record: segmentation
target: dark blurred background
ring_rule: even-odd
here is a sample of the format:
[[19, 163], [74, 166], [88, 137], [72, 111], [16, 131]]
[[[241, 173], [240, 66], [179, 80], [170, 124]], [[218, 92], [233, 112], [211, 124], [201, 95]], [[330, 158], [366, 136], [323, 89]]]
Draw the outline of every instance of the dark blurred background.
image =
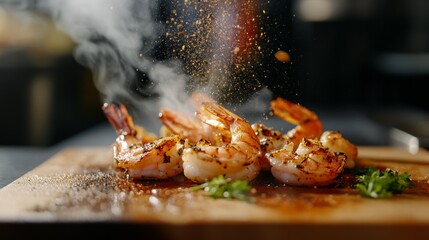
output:
[[[422, 146], [427, 146], [429, 135], [429, 100], [426, 86], [429, 82], [429, 1], [423, 0], [280, 0], [266, 4], [268, 17], [262, 24], [271, 38], [265, 48], [281, 49], [289, 53], [291, 61], [286, 63], [277, 61], [272, 55], [264, 56], [263, 60], [269, 68], [262, 70], [264, 77], [261, 82], [272, 90], [274, 96], [281, 96], [312, 107], [323, 116], [332, 111], [339, 115], [351, 109], [358, 109], [364, 117], [383, 127], [397, 130], [405, 136], [416, 136]], [[16, 17], [10, 12], [0, 10], [0, 106], [2, 110], [0, 124], [3, 128], [0, 145], [17, 145], [50, 146], [106, 120], [100, 111], [101, 99], [94, 85], [90, 70], [76, 62], [73, 57], [74, 42], [66, 35], [57, 30], [51, 20], [42, 16], [37, 22], [29, 22]], [[357, 144], [389, 144], [389, 134], [386, 138], [369, 139], [357, 136], [349, 136]], [[351, 121], [347, 127], [356, 129], [362, 127]], [[162, 11], [168, 10], [168, 1], [163, 1]], [[343, 125], [330, 124], [333, 129]]]

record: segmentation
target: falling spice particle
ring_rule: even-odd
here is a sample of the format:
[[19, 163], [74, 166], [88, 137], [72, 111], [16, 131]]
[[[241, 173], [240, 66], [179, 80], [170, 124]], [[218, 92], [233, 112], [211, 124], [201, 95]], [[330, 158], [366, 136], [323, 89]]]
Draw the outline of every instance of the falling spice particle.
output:
[[239, 53], [240, 49], [239, 47], [235, 47], [233, 51], [234, 54], [237, 55]]
[[288, 53], [282, 50], [278, 50], [275, 54], [275, 58], [279, 61], [285, 63], [290, 61], [290, 57]]

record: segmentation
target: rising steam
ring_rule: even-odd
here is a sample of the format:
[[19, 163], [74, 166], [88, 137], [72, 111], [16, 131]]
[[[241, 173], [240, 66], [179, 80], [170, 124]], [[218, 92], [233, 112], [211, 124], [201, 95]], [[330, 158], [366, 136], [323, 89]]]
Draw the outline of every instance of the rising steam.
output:
[[[197, 1], [184, 1], [179, 10], [172, 8], [173, 17], [163, 24], [158, 18], [160, 0], [63, 0], [17, 1], [1, 1], [5, 6], [23, 10], [41, 12], [51, 17], [60, 29], [68, 34], [77, 44], [74, 54], [77, 61], [93, 70], [95, 84], [102, 96], [104, 102], [125, 102], [131, 110], [136, 112], [136, 119], [144, 119], [144, 125], [158, 125], [157, 114], [161, 106], [174, 108], [189, 113], [192, 109], [187, 101], [187, 90], [202, 90], [209, 94], [224, 86], [234, 82], [234, 76], [229, 72], [231, 68], [225, 68], [223, 64], [235, 64], [232, 69], [246, 70], [250, 62], [246, 56], [256, 56], [244, 50], [259, 47], [257, 43], [257, 32], [243, 32], [256, 20], [248, 15], [243, 23], [238, 12], [225, 12], [234, 5], [234, 1], [215, 1], [207, 8]], [[173, 43], [178, 43], [177, 39], [188, 44], [179, 47], [182, 53], [173, 57], [160, 61], [151, 56], [151, 51], [165, 34], [177, 34], [173, 37], [169, 36]], [[222, 16], [222, 21], [226, 21], [231, 17], [233, 26], [228, 26], [228, 23], [217, 24], [213, 23], [213, 13]], [[186, 37], [181, 29], [186, 23], [194, 28]], [[200, 72], [186, 71], [190, 66], [183, 66], [183, 61], [188, 61]], [[251, 6], [252, 0], [239, 0], [240, 4]], [[239, 61], [231, 62], [229, 58], [234, 55], [241, 57]], [[195, 15], [190, 17], [184, 10], [194, 9]], [[219, 42], [221, 35], [229, 41], [225, 43]], [[242, 34], [241, 39], [227, 34]], [[183, 16], [174, 16], [181, 8]], [[262, 96], [266, 97], [269, 91], [265, 90]], [[215, 11], [213, 9], [218, 7], [221, 2], [221, 7]], [[231, 87], [236, 93], [236, 85]], [[175, 33], [172, 28], [181, 30]], [[214, 36], [219, 41], [212, 41]], [[213, 59], [215, 64], [209, 64]], [[206, 29], [209, 25], [214, 28]], [[257, 82], [258, 88], [262, 86]], [[252, 82], [246, 85], [252, 86]], [[222, 94], [222, 90], [216, 92]]]

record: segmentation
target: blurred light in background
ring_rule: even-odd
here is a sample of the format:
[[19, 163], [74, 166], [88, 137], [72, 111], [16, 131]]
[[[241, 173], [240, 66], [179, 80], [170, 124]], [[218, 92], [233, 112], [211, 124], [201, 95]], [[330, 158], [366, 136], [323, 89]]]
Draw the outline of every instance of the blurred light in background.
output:
[[99, 99], [98, 94], [93, 85], [90, 72], [75, 61], [73, 57], [74, 43], [66, 34], [58, 30], [53, 22], [45, 16], [34, 13], [22, 13], [0, 8], [0, 107], [2, 111], [0, 122], [4, 136], [0, 141], [0, 145], [25, 145], [44, 146], [51, 145], [76, 133], [100, 121], [98, 105]]
[[344, 11], [344, 5], [345, 1], [341, 0], [302, 0], [297, 3], [298, 16], [304, 21], [325, 21], [334, 19], [341, 15]]

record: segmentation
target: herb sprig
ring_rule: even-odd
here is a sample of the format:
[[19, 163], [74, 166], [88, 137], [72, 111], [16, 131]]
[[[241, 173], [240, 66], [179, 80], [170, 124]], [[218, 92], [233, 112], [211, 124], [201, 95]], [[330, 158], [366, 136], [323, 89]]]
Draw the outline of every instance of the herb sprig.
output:
[[251, 200], [249, 195], [251, 191], [251, 187], [248, 181], [240, 180], [236, 180], [226, 179], [222, 176], [224, 175], [220, 175], [205, 183], [189, 188], [193, 191], [198, 190], [203, 190], [211, 197], [215, 199], [223, 198], [226, 199], [236, 199], [250, 202]]
[[411, 186], [410, 174], [406, 173], [399, 174], [398, 171], [394, 171], [388, 168], [383, 172], [373, 167], [367, 169], [366, 174], [357, 176], [358, 183], [355, 186], [360, 192], [362, 196], [373, 198], [387, 198], [391, 197], [395, 194], [401, 193], [407, 188]]

